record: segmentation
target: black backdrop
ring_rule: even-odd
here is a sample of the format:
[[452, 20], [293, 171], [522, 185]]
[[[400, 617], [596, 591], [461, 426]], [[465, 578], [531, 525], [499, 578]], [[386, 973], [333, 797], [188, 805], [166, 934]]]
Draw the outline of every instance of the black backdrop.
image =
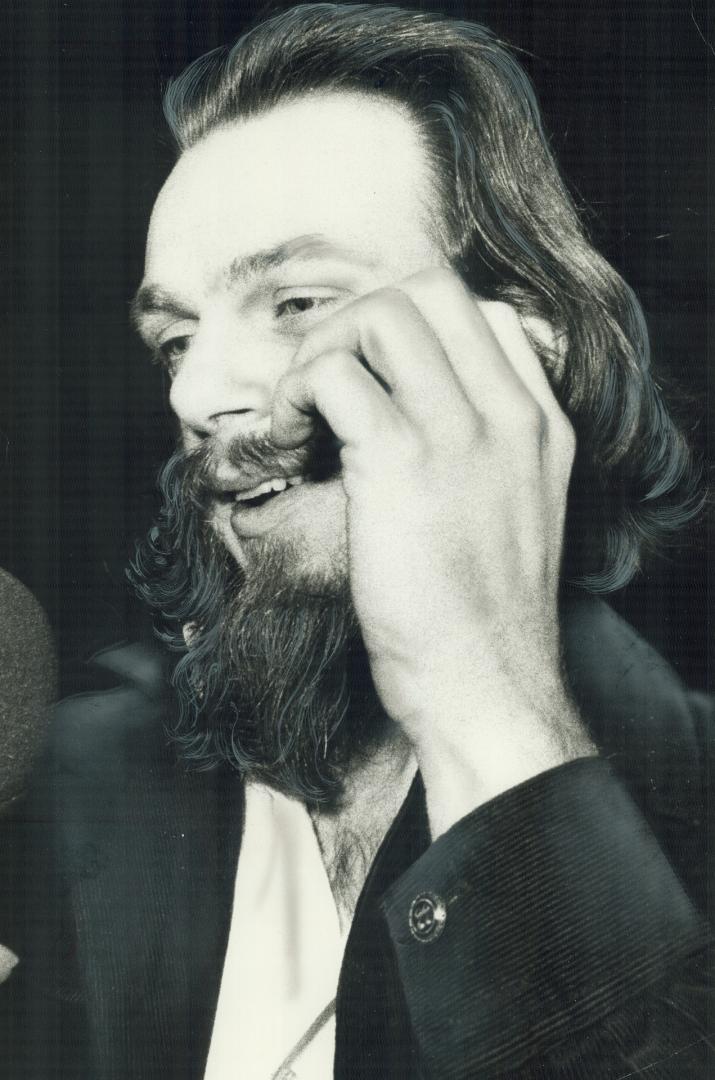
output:
[[[255, 15], [289, 5], [176, 0], [32, 0], [7, 8], [2, 18], [2, 209], [0, 243], [3, 313], [0, 322], [0, 562], [32, 587], [49, 612], [64, 660], [133, 632], [134, 612], [122, 573], [133, 540], [151, 519], [155, 470], [171, 448], [173, 432], [159, 370], [150, 367], [127, 324], [128, 302], [141, 277], [143, 239], [151, 204], [173, 156], [160, 119], [159, 94], [166, 79], [196, 55], [235, 36]], [[426, 4], [486, 23], [516, 46], [537, 87], [554, 147], [597, 243], [636, 289], [649, 313], [656, 361], [665, 374], [676, 375], [692, 399], [686, 413], [697, 443], [707, 453], [708, 319], [708, 179], [715, 159], [708, 124], [715, 103], [708, 79], [715, 56], [715, 19], [708, 26], [707, 0], [629, 0], [584, 4], [574, 0], [475, 0], [468, 4]], [[649, 564], [639, 581], [616, 598], [616, 604], [699, 686], [707, 677], [707, 529], [702, 524], [676, 552]]]

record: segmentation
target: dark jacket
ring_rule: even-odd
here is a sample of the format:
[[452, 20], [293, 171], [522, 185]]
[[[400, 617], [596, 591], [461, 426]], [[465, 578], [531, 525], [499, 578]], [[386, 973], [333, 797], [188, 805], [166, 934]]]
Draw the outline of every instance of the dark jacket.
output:
[[[564, 618], [565, 653], [571, 685], [603, 755], [544, 773], [474, 811], [432, 844], [419, 777], [373, 865], [357, 909], [345, 954], [338, 993], [336, 1078], [401, 1080], [500, 1077], [622, 1078], [642, 1074], [652, 1080], [714, 1076], [715, 1052], [709, 1060], [708, 1015], [715, 1016], [709, 972], [708, 875], [715, 863], [708, 851], [708, 789], [714, 712], [708, 698], [687, 694], [669, 667], [603, 604], [586, 598], [571, 603]], [[13, 977], [16, 1013], [7, 1076], [80, 1080], [186, 1080], [203, 1076], [228, 933], [242, 825], [242, 783], [229, 769], [200, 773], [182, 768], [163, 734], [169, 701], [160, 653], [129, 645], [102, 654], [97, 662], [117, 679], [116, 689], [70, 698], [59, 707], [49, 768], [26, 828], [28, 894], [22, 964]], [[409, 928], [412, 902], [424, 894], [447, 909], [441, 934], [421, 942]]]

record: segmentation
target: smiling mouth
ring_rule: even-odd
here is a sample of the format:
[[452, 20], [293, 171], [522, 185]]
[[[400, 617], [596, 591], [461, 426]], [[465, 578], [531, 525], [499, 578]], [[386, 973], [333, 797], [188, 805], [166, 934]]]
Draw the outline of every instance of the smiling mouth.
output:
[[302, 485], [308, 478], [302, 475], [294, 475], [296, 476], [272, 478], [263, 482], [251, 489], [236, 492], [232, 494], [232, 499], [240, 509], [250, 510], [259, 508], [279, 495], [288, 490]]
[[[296, 499], [296, 506], [302, 502], [298, 488], [309, 489], [322, 488], [326, 481], [337, 479], [342, 473], [340, 455], [341, 445], [330, 430], [318, 433], [304, 453], [295, 456], [294, 462], [275, 461], [276, 474], [271, 476], [269, 470], [272, 466], [266, 461], [261, 469], [258, 461], [251, 461], [249, 456], [246, 465], [243, 483], [250, 486], [242, 486], [239, 472], [236, 483], [226, 482], [208, 486], [210, 497], [216, 507], [230, 508], [232, 518], [247, 520], [254, 511], [260, 511], [270, 503], [291, 505]], [[262, 472], [265, 478], [256, 483]]]
[[333, 502], [336, 497], [336, 485], [341, 486], [338, 477], [319, 479], [311, 473], [295, 477], [280, 477], [265, 481], [250, 489], [221, 493], [216, 497], [215, 508], [218, 520], [226, 523], [240, 539], [261, 536], [274, 529], [291, 528], [296, 527], [310, 531], [324, 515], [332, 513]]
[[271, 503], [292, 502], [292, 497], [298, 494], [298, 489], [304, 486], [314, 488], [316, 477], [301, 474], [288, 477], [276, 477], [262, 482], [249, 489], [221, 491], [214, 492], [214, 499], [216, 504], [230, 507], [232, 514], [242, 517], [250, 515], [252, 511], [257, 511]]

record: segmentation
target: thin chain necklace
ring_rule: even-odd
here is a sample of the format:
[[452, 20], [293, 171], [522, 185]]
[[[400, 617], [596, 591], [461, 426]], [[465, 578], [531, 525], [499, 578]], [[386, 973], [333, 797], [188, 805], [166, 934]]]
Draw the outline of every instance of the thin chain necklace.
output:
[[296, 1075], [293, 1070], [292, 1065], [334, 1014], [336, 1007], [336, 1001], [334, 997], [318, 1015], [304, 1034], [283, 1060], [276, 1072], [272, 1075], [271, 1080], [297, 1080]]

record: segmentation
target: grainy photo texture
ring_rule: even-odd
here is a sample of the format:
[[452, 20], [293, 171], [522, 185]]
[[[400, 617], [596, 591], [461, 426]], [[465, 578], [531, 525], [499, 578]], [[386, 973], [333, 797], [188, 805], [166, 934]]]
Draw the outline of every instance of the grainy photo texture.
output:
[[693, 1079], [713, 1076], [712, 883], [712, 745], [709, 442], [709, 83], [715, 44], [702, 3], [569, 3], [275, 4], [48, 1], [9, 14], [3, 46], [6, 193], [2, 216], [5, 305], [0, 442], [0, 1076], [38, 1080], [557, 1080]]

